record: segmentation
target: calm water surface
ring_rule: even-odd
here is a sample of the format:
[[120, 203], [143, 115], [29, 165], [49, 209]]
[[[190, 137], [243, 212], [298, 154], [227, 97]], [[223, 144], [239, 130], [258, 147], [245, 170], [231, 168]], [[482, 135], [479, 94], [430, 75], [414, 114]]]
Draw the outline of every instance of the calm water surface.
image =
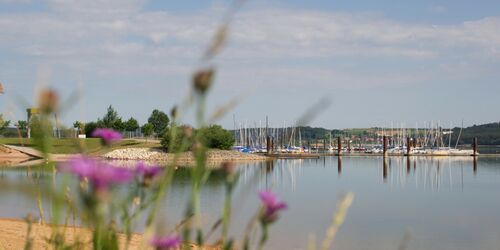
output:
[[[397, 249], [406, 234], [410, 235], [408, 249], [500, 249], [500, 158], [479, 158], [476, 163], [470, 158], [413, 158], [393, 157], [384, 162], [380, 157], [343, 157], [340, 162], [336, 156], [317, 159], [297, 160], [279, 160], [269, 163], [240, 164], [241, 175], [234, 199], [234, 217], [232, 227], [233, 234], [237, 236], [241, 234], [248, 220], [259, 207], [257, 192], [264, 189], [272, 189], [289, 204], [289, 208], [272, 228], [268, 249], [306, 249], [309, 235], [314, 234], [319, 244], [331, 220], [337, 200], [342, 193], [353, 192], [355, 197], [346, 220], [335, 241], [335, 249]], [[187, 170], [179, 169], [171, 191], [163, 206], [161, 216], [168, 226], [174, 226], [183, 213], [190, 188]], [[0, 188], [0, 217], [22, 217], [29, 213], [38, 214], [35, 201], [20, 189]], [[203, 220], [208, 229], [220, 216], [225, 184], [220, 176], [213, 176], [203, 188], [202, 199]], [[0, 183], [29, 183], [29, 175], [26, 169], [2, 169], [0, 173]], [[32, 172], [30, 174], [41, 175], [40, 184], [51, 182], [54, 176], [48, 172]], [[46, 201], [44, 207], [51, 206]], [[137, 231], [142, 229], [139, 225]]]

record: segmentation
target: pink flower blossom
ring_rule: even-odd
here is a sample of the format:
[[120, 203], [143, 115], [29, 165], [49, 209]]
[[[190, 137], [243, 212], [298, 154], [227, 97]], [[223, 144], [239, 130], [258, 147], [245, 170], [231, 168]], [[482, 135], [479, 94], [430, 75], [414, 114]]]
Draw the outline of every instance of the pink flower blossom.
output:
[[266, 190], [268, 191], [263, 191], [259, 192], [259, 195], [262, 202], [263, 203], [264, 211], [262, 215], [261, 220], [266, 223], [271, 223], [275, 221], [278, 217], [278, 212], [287, 208], [287, 204], [281, 201], [279, 201], [275, 194], [270, 191]]
[[109, 145], [111, 144], [119, 141], [123, 138], [121, 134], [118, 132], [112, 129], [104, 128], [98, 128], [93, 131], [92, 134], [93, 137], [98, 137], [102, 139], [104, 143], [104, 144]]
[[154, 179], [164, 170], [156, 165], [152, 166], [147, 166], [144, 162], [140, 162], [136, 164], [135, 172], [140, 175], [142, 184], [145, 186], [149, 186]]
[[151, 245], [157, 250], [170, 250], [179, 249], [181, 245], [181, 240], [179, 236], [175, 235], [172, 235], [168, 236], [154, 237], [150, 242]]
[[76, 175], [82, 179], [87, 179], [91, 184], [94, 189], [99, 190], [106, 190], [110, 185], [129, 182], [133, 177], [133, 173], [129, 169], [123, 168], [115, 167], [104, 162], [94, 159], [82, 156], [78, 156], [71, 159], [66, 163], [60, 166], [59, 169], [64, 172], [68, 172], [72, 173]]
[[136, 172], [141, 175], [149, 177], [154, 177], [162, 172], [162, 168], [159, 167], [155, 165], [151, 166], [147, 166], [144, 162], [138, 162], [136, 166]]

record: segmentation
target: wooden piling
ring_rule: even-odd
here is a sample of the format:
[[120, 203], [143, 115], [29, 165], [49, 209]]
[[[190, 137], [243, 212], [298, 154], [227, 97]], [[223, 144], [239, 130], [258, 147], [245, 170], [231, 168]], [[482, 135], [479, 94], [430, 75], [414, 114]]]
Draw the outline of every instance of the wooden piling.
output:
[[473, 140], [472, 144], [473, 150], [473, 156], [477, 156], [477, 150], [478, 144], [477, 137], [474, 137]]
[[405, 138], [408, 140], [406, 140], [407, 152], [407, 156], [410, 156], [411, 146], [411, 141], [410, 137]]
[[342, 143], [340, 135], [337, 139], [337, 145], [338, 155], [340, 156], [342, 152]]
[[267, 136], [266, 138], [266, 142], [267, 152], [268, 154], [272, 153], [272, 141], [270, 136]]
[[383, 156], [386, 157], [387, 155], [387, 137], [385, 136], [383, 136]]

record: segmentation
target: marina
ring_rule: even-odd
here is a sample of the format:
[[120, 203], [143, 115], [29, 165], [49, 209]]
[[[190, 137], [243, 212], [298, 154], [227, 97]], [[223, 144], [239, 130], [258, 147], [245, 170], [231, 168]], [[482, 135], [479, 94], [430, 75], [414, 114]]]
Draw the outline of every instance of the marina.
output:
[[[471, 145], [459, 145], [462, 133], [461, 128], [457, 137], [453, 138], [453, 129], [443, 129], [439, 124], [429, 123], [429, 128], [404, 128], [394, 129], [376, 128], [374, 133], [362, 137], [351, 136], [340, 133], [336, 134], [330, 131], [321, 138], [303, 138], [301, 131], [307, 128], [295, 126], [288, 127], [284, 121], [282, 128], [269, 127], [267, 116], [265, 128], [260, 121], [258, 127], [256, 122], [253, 128], [249, 128], [247, 123], [239, 123], [238, 129], [235, 122], [234, 131], [235, 145], [232, 149], [245, 153], [265, 154], [276, 158], [313, 158], [322, 155], [329, 155], [396, 156], [480, 156], [478, 138], [473, 138]], [[495, 156], [497, 152], [484, 155], [486, 156]]]

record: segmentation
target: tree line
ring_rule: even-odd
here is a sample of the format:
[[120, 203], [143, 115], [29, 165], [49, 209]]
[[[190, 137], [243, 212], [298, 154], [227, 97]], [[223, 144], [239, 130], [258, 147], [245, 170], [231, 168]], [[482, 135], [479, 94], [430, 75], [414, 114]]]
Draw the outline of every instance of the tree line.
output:
[[[188, 125], [172, 126], [170, 119], [166, 113], [157, 109], [153, 110], [146, 123], [140, 126], [137, 120], [132, 117], [125, 121], [119, 116], [117, 111], [110, 105], [107, 110], [106, 114], [101, 118], [94, 122], [83, 123], [78, 121], [74, 123], [74, 127], [80, 131], [84, 131], [87, 137], [92, 137], [92, 132], [98, 128], [110, 128], [122, 132], [128, 131], [132, 132], [140, 129], [142, 133], [145, 137], [155, 136], [161, 138], [161, 142], [162, 148], [168, 151], [172, 152], [180, 150], [182, 145], [186, 145], [183, 150], [190, 150], [194, 145], [194, 139], [197, 135], [206, 147], [227, 150], [231, 149], [234, 143], [234, 139], [232, 133], [217, 125], [211, 125], [203, 128], [195, 129]], [[170, 129], [176, 129], [177, 134], [176, 141], [172, 143]]]
[[123, 120], [115, 109], [110, 105], [107, 109], [107, 111], [103, 117], [96, 120], [98, 121], [93, 121], [86, 123], [77, 120], [73, 125], [80, 133], [84, 132], [87, 137], [91, 137], [93, 131], [98, 128], [110, 128], [122, 132], [135, 132], [140, 130], [145, 137], [156, 136], [162, 136], [169, 124], [170, 120], [166, 113], [157, 109], [154, 109], [148, 119], [147, 123], [140, 126], [136, 118], [131, 117], [127, 120]]

